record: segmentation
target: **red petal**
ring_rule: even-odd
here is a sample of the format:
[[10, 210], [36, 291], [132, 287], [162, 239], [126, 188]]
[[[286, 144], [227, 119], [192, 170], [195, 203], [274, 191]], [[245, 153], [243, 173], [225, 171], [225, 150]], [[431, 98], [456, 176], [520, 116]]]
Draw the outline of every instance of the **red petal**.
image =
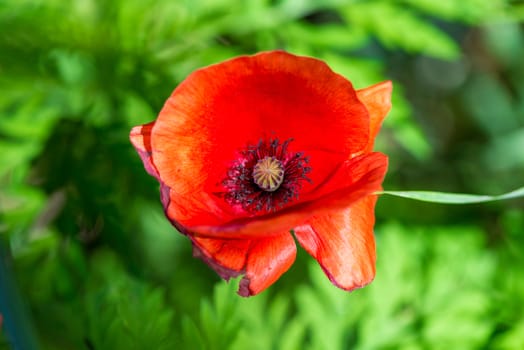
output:
[[150, 123], [134, 127], [130, 133], [130, 140], [143, 162], [145, 168], [148, 173], [158, 179], [159, 179], [159, 175], [157, 170], [152, 161], [151, 154], [152, 156], [151, 139], [151, 131], [156, 122], [150, 122]]
[[374, 211], [376, 196], [368, 196], [344, 210], [326, 215], [316, 216], [310, 219], [306, 225], [295, 228], [295, 236], [304, 249], [317, 260], [331, 281], [337, 286], [346, 290], [351, 290], [362, 287], [371, 282], [375, 275], [375, 242], [373, 234], [374, 218]]
[[347, 161], [324, 183], [318, 185], [314, 192], [319, 196], [271, 214], [257, 217], [236, 219], [222, 225], [187, 227], [190, 231], [199, 233], [201, 235], [213, 236], [225, 238], [252, 238], [258, 235], [274, 234], [292, 229], [293, 227], [301, 225], [313, 216], [318, 216], [338, 210], [342, 210], [365, 197], [381, 190], [381, 185], [387, 169], [387, 157], [380, 153], [374, 152]]
[[159, 171], [162, 182], [172, 189], [171, 205], [179, 208], [174, 212], [188, 210], [183, 219], [185, 225], [207, 224], [214, 225], [223, 223], [246, 213], [237, 211], [212, 194], [222, 190], [220, 184], [239, 151], [244, 150], [248, 144], [255, 144], [262, 138], [278, 137], [282, 140], [293, 138], [292, 149], [310, 155], [312, 171], [310, 175], [314, 183], [322, 182], [337, 166], [354, 154], [365, 149], [369, 139], [369, 118], [367, 110], [359, 100], [350, 82], [334, 72], [323, 62], [312, 58], [300, 57], [279, 51], [237, 58], [196, 71], [177, 87], [165, 105], [156, 122], [151, 139], [154, 163]]
[[391, 108], [392, 81], [386, 81], [357, 91], [357, 95], [359, 99], [366, 107], [369, 113], [370, 119], [370, 130], [368, 146], [366, 148], [366, 152], [370, 152], [373, 148], [375, 138], [379, 131], [383, 121]]
[[220, 239], [196, 237], [190, 237], [193, 242], [195, 255], [200, 257], [213, 268], [225, 279], [243, 274], [244, 276], [240, 283], [239, 294], [243, 296], [256, 295], [274, 283], [283, 273], [287, 271], [294, 261], [296, 254], [296, 246], [291, 234], [287, 233], [266, 238], [250, 240], [234, 239]]
[[191, 239], [194, 245], [194, 255], [201, 258], [213, 268], [216, 270], [221, 277], [227, 280], [232, 277], [236, 277], [243, 272], [247, 257], [247, 253], [252, 242], [252, 240], [232, 239], [222, 239], [206, 238], [195, 236], [190, 236]]

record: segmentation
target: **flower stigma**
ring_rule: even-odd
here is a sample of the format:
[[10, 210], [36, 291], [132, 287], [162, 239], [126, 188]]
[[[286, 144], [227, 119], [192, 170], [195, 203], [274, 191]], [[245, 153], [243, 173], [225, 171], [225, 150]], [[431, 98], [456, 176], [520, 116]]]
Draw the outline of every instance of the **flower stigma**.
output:
[[253, 179], [255, 183], [262, 189], [266, 191], [272, 192], [278, 189], [282, 183], [284, 179], [284, 168], [281, 161], [280, 161], [273, 156], [267, 156], [262, 159], [258, 160], [253, 170]]

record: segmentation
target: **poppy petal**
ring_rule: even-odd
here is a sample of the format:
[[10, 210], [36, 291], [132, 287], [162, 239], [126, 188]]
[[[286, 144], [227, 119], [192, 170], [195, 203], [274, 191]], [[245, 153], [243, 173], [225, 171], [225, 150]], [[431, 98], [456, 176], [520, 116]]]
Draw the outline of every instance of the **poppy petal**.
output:
[[282, 274], [288, 270], [295, 260], [296, 252], [296, 246], [291, 233], [286, 233], [265, 238], [249, 240], [243, 239], [224, 239], [206, 238], [195, 236], [191, 237], [194, 247], [194, 254], [202, 259], [209, 265], [223, 278], [227, 280], [232, 277], [244, 274], [240, 284], [238, 293], [242, 296], [250, 296], [258, 294], [276, 281]]
[[[229, 205], [212, 194], [223, 190], [221, 183], [240, 151], [264, 138], [294, 139], [293, 148], [311, 157], [311, 167], [316, 170], [310, 173], [313, 182], [320, 182], [351, 155], [364, 150], [369, 140], [369, 116], [364, 104], [360, 102], [350, 82], [330, 69], [324, 62], [312, 58], [296, 56], [280, 51], [273, 51], [250, 56], [244, 56], [198, 70], [193, 73], [177, 87], [161, 111], [151, 136], [153, 162], [159, 171], [162, 180], [173, 191], [172, 205], [187, 209], [187, 214], [183, 219], [187, 225], [203, 224], [203, 217], [210, 220], [204, 224], [212, 225], [221, 224], [236, 217], [251, 215]], [[319, 122], [323, 125], [322, 133], [318, 133]]]
[[[201, 235], [225, 238], [251, 238], [261, 235], [273, 234], [284, 231], [290, 230], [294, 227], [302, 224], [315, 215], [319, 215], [347, 208], [352, 204], [365, 197], [381, 190], [381, 185], [387, 169], [387, 157], [380, 153], [374, 152], [346, 161], [331, 177], [326, 183], [320, 184], [316, 190], [319, 196], [287, 208], [264, 216], [236, 219], [222, 225], [188, 227], [188, 229]], [[167, 209], [168, 216], [171, 210]]]
[[147, 172], [151, 175], [158, 179], [159, 179], [159, 174], [156, 168], [152, 162], [151, 133], [152, 129], [155, 124], [154, 121], [147, 124], [142, 125], [133, 127], [130, 133], [130, 140], [140, 157], [142, 161]]
[[355, 203], [345, 210], [319, 216], [315, 216], [309, 220], [307, 224], [294, 228], [295, 236], [303, 248], [317, 260], [332, 283], [345, 290], [351, 290], [365, 286], [372, 281], [375, 275], [375, 242], [373, 233], [374, 219], [374, 209], [376, 201], [376, 195], [366, 197]]
[[357, 95], [359, 99], [366, 107], [369, 113], [370, 119], [370, 126], [369, 141], [365, 151], [369, 152], [372, 150], [375, 138], [379, 131], [383, 121], [387, 115], [391, 108], [392, 81], [385, 81], [357, 91]]

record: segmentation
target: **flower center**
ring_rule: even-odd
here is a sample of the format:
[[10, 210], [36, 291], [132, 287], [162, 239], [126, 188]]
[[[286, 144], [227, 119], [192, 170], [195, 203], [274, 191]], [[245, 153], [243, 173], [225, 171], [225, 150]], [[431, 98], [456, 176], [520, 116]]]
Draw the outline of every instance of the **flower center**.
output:
[[266, 191], [271, 192], [277, 190], [282, 183], [284, 179], [284, 168], [281, 161], [272, 156], [267, 156], [262, 159], [258, 160], [256, 164], [253, 169], [253, 179], [255, 183], [262, 189]]
[[301, 152], [289, 152], [288, 147], [292, 139], [287, 140], [281, 143], [278, 139], [261, 140], [257, 145], [250, 145], [245, 149], [239, 152], [238, 158], [234, 160], [221, 184], [223, 191], [214, 193], [233, 206], [239, 206], [251, 213], [263, 214], [273, 212], [282, 208], [291, 202], [298, 199], [304, 181], [311, 182], [307, 175], [313, 170], [308, 166], [309, 158]]

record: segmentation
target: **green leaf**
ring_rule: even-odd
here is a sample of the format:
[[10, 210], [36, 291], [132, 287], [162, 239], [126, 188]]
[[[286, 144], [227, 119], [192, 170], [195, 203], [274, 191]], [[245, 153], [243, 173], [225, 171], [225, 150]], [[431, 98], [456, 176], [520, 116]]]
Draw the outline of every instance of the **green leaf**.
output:
[[377, 194], [387, 194], [395, 196], [428, 202], [448, 204], [460, 204], [481, 203], [501, 200], [524, 197], [524, 187], [515, 190], [501, 195], [492, 196], [488, 195], [478, 195], [455, 193], [436, 192], [428, 191], [382, 191]]
[[515, 325], [510, 329], [497, 338], [495, 342], [494, 349], [516, 349], [524, 347], [524, 320]]
[[205, 299], [200, 304], [199, 317], [189, 317], [184, 318], [183, 325], [182, 341], [186, 349], [204, 348], [202, 349], [230, 349], [230, 344], [234, 344], [242, 327], [242, 323], [239, 314], [239, 308], [240, 298], [233, 292], [238, 288], [237, 278], [234, 282], [227, 283], [223, 281], [216, 284], [213, 294], [212, 299]]
[[[422, 344], [446, 344], [447, 348], [460, 349], [472, 349], [481, 347], [495, 327], [495, 321], [487, 315], [496, 307], [492, 304], [490, 291], [496, 286], [494, 279], [499, 268], [496, 257], [484, 248], [486, 244], [483, 231], [473, 226], [449, 226], [433, 227], [403, 226], [395, 224], [388, 224], [377, 227], [378, 258], [376, 279], [372, 284], [362, 290], [364, 311], [356, 328], [360, 329], [357, 349], [420, 349]], [[456, 256], [461, 256], [458, 264]]]
[[466, 0], [462, 1], [448, 0], [441, 0], [437, 1], [431, 0], [402, 0], [409, 6], [411, 6], [429, 14], [431, 14], [437, 17], [449, 20], [459, 20], [468, 23], [477, 23], [503, 15], [508, 6], [504, 0], [492, 0], [488, 1], [480, 0]]
[[342, 14], [347, 22], [365, 29], [385, 46], [392, 49], [400, 48], [412, 53], [421, 53], [433, 57], [449, 60], [455, 59], [460, 56], [460, 49], [450, 36], [418, 15], [404, 6], [399, 6], [395, 4], [384, 2], [359, 2], [347, 7]]
[[109, 251], [102, 251], [93, 257], [92, 264], [87, 287], [85, 291], [86, 337], [95, 349], [143, 349], [149, 347], [155, 349], [172, 349], [177, 340], [177, 334], [173, 327], [174, 317], [174, 310], [166, 303], [164, 287], [154, 286], [138, 279], [128, 274], [116, 256]]

